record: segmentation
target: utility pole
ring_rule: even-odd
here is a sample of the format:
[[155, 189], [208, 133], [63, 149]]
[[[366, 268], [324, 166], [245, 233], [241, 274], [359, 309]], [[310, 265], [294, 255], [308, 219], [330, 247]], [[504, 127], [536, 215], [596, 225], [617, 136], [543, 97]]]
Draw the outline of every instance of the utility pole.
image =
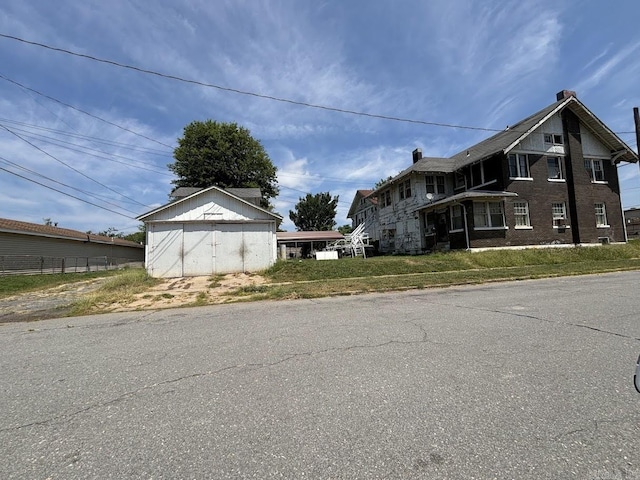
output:
[[640, 157], [640, 115], [638, 106], [633, 108], [635, 125], [636, 141], [636, 148], [638, 152], [638, 153]]

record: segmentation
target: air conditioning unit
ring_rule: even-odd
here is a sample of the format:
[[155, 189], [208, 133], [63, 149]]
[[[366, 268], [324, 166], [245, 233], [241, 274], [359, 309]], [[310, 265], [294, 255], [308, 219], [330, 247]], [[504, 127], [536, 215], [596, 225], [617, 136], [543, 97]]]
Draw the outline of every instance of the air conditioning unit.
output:
[[604, 244], [610, 244], [610, 237], [598, 237], [598, 239], [599, 243]]
[[554, 226], [558, 228], [566, 228], [566, 219], [564, 218], [555, 218], [554, 221]]

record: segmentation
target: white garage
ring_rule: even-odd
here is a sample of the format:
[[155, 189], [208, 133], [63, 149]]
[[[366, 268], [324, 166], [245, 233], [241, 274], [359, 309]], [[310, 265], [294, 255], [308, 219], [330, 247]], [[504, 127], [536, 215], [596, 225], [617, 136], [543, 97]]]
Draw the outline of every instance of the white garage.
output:
[[137, 217], [146, 224], [147, 238], [145, 257], [147, 272], [154, 277], [183, 277], [263, 270], [273, 265], [277, 257], [276, 224], [281, 217], [258, 206], [259, 189], [231, 189], [227, 191], [217, 187], [208, 187]]

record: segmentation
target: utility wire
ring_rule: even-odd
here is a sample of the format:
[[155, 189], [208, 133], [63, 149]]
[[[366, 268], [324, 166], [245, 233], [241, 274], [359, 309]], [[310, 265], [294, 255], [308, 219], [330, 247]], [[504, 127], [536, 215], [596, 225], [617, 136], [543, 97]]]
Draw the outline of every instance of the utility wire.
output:
[[[171, 149], [175, 148], [174, 147], [132, 130], [114, 123], [110, 121], [69, 104], [31, 88], [24, 85], [5, 76], [0, 73], [0, 78], [1, 78], [22, 88], [42, 96], [48, 99], [70, 108], [122, 130], [140, 137], [166, 147]], [[18, 39], [17, 37], [5, 36], [8, 38]], [[74, 54], [79, 56], [85, 56], [81, 54]], [[56, 50], [58, 50], [50, 46], [49, 48]], [[73, 52], [67, 52], [73, 55]], [[0, 34], [3, 37], [6, 35]]]
[[[341, 113], [380, 119], [401, 122], [433, 126], [500, 133], [505, 130], [491, 128], [468, 126], [419, 120], [385, 115], [362, 112], [323, 105], [315, 104], [251, 92], [185, 78], [170, 74], [167, 74], [90, 55], [81, 53], [37, 42], [30, 41], [19, 37], [0, 33], [0, 37], [62, 53], [143, 73], [159, 77], [234, 93], [242, 95], [249, 96], [306, 107]], [[636, 132], [616, 132], [620, 134], [628, 134]], [[152, 139], [148, 139], [166, 146], [167, 145]]]
[[186, 79], [175, 75], [161, 73], [155, 71], [89, 55], [36, 42], [31, 41], [15, 36], [0, 33], [0, 37], [5, 38], [78, 57], [87, 59], [159, 77], [234, 93], [242, 95], [249, 96], [306, 107], [341, 113], [393, 121], [433, 126], [492, 132], [501, 132], [501, 129], [496, 129], [458, 125], [436, 122], [432, 122], [378, 114], [374, 114], [310, 103], [304, 102], [246, 91], [190, 79]]
[[77, 173], [84, 177], [105, 188], [109, 190], [142, 206], [147, 207], [147, 206], [136, 200], [123, 194], [108, 186], [100, 182], [85, 174], [59, 159], [40, 148], [36, 145], [11, 130], [1, 123], [0, 126], [13, 135], [22, 140], [46, 155], [51, 158]]
[[1, 167], [0, 166], [0, 170], [1, 170], [18, 177], [49, 189], [80, 201], [96, 207], [110, 212], [124, 217], [133, 220], [137, 219], [116, 211], [96, 204], [70, 194], [34, 180]]
[[136, 214], [136, 212], [129, 210], [107, 200], [105, 200], [105, 197], [100, 195], [89, 192], [66, 184], [44, 175], [40, 173], [15, 163], [1, 156], [0, 155], [0, 160], [15, 168], [28, 172], [37, 176], [55, 183], [70, 189], [75, 190], [79, 192], [104, 202], [110, 205], [133, 214]]

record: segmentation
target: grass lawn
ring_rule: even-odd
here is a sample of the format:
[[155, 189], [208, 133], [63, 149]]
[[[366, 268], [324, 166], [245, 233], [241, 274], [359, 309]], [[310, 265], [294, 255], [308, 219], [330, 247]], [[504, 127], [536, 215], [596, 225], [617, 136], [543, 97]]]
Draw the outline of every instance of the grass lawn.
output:
[[18, 275], [12, 275], [0, 276], [0, 299], [17, 294], [43, 290], [57, 286], [87, 281], [92, 279], [115, 276], [119, 275], [122, 271], [111, 270], [105, 271], [81, 273]]

